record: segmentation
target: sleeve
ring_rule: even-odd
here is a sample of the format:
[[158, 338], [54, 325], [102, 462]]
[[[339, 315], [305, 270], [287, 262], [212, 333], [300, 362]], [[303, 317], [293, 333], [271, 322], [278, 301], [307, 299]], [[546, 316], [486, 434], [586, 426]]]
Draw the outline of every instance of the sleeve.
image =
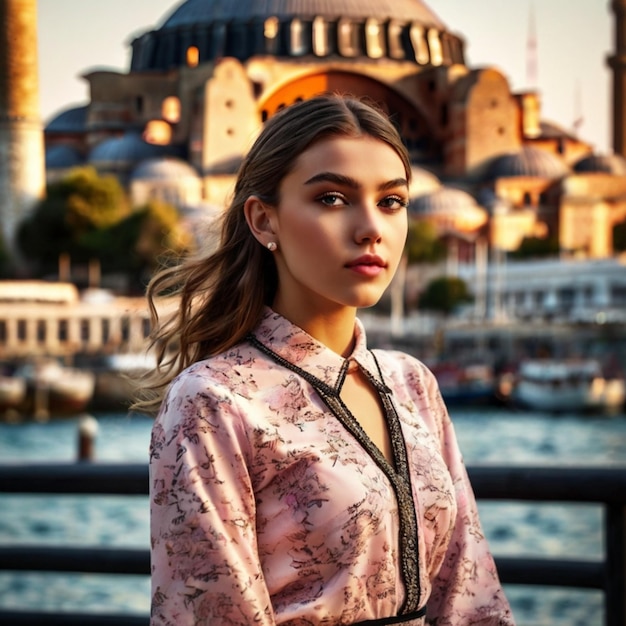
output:
[[270, 600], [259, 561], [256, 541], [255, 502], [246, 460], [249, 453], [246, 433], [231, 394], [209, 388], [201, 378], [183, 375], [172, 386], [153, 427], [150, 454], [151, 560], [152, 593], [151, 626], [189, 626], [203, 624], [214, 626], [269, 626], [274, 624]]
[[486, 539], [482, 530], [475, 498], [457, 441], [453, 426], [442, 398], [434, 375], [428, 372], [430, 380], [428, 384], [429, 394], [436, 413], [441, 419], [438, 425], [442, 456], [448, 468], [454, 487], [457, 510], [448, 547], [440, 570], [432, 582], [432, 591], [428, 603], [427, 622], [441, 626], [514, 626], [513, 616], [499, 580], [495, 564]]

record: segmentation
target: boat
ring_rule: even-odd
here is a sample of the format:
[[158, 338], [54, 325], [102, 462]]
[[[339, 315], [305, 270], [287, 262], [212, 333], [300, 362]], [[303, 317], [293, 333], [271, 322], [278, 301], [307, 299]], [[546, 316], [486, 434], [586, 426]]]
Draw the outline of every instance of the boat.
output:
[[489, 404], [495, 400], [495, 378], [493, 369], [490, 365], [483, 363], [475, 363], [463, 364], [447, 362], [443, 362], [429, 366], [436, 378], [443, 398], [446, 404], [465, 404], [469, 403], [478, 404]]
[[511, 394], [513, 402], [526, 408], [554, 412], [580, 412], [617, 411], [624, 406], [626, 395], [626, 383], [622, 375], [605, 375], [599, 362], [594, 359], [566, 360], [550, 359], [530, 359], [521, 362]]
[[10, 375], [1, 374], [0, 377], [0, 415], [6, 418], [9, 418], [19, 413], [20, 409], [25, 402], [27, 389], [26, 382], [23, 378]]
[[95, 385], [95, 376], [92, 372], [69, 367], [54, 359], [39, 359], [25, 363], [16, 368], [13, 376], [24, 379], [26, 386], [26, 397], [21, 407], [22, 414], [31, 415], [36, 418], [45, 418], [51, 415], [68, 415], [81, 413], [86, 409], [93, 396]]

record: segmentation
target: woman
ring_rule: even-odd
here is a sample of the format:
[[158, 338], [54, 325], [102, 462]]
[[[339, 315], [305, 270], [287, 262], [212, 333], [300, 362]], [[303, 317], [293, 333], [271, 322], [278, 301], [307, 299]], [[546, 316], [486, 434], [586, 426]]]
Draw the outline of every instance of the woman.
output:
[[[357, 308], [374, 306], [388, 286], [399, 263], [406, 236], [410, 163], [399, 136], [384, 114], [360, 101], [336, 96], [320, 96], [287, 108], [269, 120], [241, 166], [231, 205], [225, 213], [220, 244], [215, 252], [164, 271], [149, 286], [149, 299], [176, 289], [181, 300], [178, 316], [156, 329], [154, 339], [161, 351], [155, 397], [138, 408], [160, 410], [152, 432], [150, 472], [152, 553], [152, 625], [322, 625], [366, 624], [509, 625], [514, 623], [480, 525], [474, 499], [449, 418], [432, 374], [418, 360], [398, 352], [368, 351], [364, 329], [356, 317]], [[178, 351], [170, 359], [167, 345], [177, 341]]]

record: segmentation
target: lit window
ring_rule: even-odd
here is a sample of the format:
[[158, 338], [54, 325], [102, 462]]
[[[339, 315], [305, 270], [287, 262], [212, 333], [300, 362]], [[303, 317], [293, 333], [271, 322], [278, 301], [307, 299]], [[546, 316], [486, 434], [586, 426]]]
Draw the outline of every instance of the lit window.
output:
[[415, 55], [416, 61], [421, 65], [426, 65], [429, 61], [429, 57], [428, 46], [425, 39], [423, 27], [417, 24], [412, 24], [410, 31], [410, 36]]
[[391, 58], [397, 59], [401, 59], [405, 58], [405, 53], [402, 41], [402, 32], [403, 28], [401, 24], [396, 22], [391, 22], [388, 27], [389, 47], [389, 53]]
[[339, 51], [342, 56], [347, 57], [354, 57], [358, 55], [358, 34], [357, 25], [346, 19], [341, 19], [338, 26], [339, 42]]
[[155, 145], [168, 145], [171, 140], [172, 130], [170, 125], [166, 122], [162, 120], [151, 120], [146, 126], [143, 134], [143, 138], [147, 143]]
[[329, 27], [327, 22], [322, 17], [316, 17], [313, 22], [313, 51], [316, 56], [325, 56], [329, 54], [329, 43], [328, 39]]
[[161, 110], [161, 114], [164, 120], [171, 123], [178, 123], [180, 120], [181, 110], [181, 106], [179, 98], [175, 96], [171, 96], [164, 99], [162, 105]]
[[443, 61], [443, 56], [441, 40], [438, 32], [434, 29], [429, 29], [428, 34], [428, 42], [430, 53], [431, 63], [436, 66], [441, 65]]
[[365, 26], [367, 56], [374, 59], [381, 58], [385, 53], [385, 48], [384, 31], [380, 23], [374, 19], [368, 19]]
[[187, 49], [186, 56], [186, 62], [188, 67], [197, 67], [199, 63], [199, 49], [195, 46], [191, 46]]
[[301, 55], [306, 52], [303, 35], [303, 26], [301, 20], [297, 19], [293, 19], [290, 26], [290, 51], [292, 55]]
[[279, 23], [278, 18], [274, 17], [269, 17], [271, 18], [266, 19], [264, 25], [264, 35], [266, 39], [274, 39], [277, 37], [279, 29]]

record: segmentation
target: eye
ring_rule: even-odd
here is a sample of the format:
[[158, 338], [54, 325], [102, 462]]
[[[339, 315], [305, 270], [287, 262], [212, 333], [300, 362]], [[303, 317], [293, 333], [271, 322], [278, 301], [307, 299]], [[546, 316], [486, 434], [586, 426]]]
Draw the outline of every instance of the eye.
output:
[[341, 194], [336, 192], [329, 192], [325, 193], [318, 197], [318, 200], [323, 204], [330, 207], [346, 205], [347, 201], [345, 197]]
[[393, 211], [398, 211], [407, 207], [408, 203], [407, 199], [401, 196], [397, 195], [390, 195], [382, 199], [378, 204], [383, 208]]

